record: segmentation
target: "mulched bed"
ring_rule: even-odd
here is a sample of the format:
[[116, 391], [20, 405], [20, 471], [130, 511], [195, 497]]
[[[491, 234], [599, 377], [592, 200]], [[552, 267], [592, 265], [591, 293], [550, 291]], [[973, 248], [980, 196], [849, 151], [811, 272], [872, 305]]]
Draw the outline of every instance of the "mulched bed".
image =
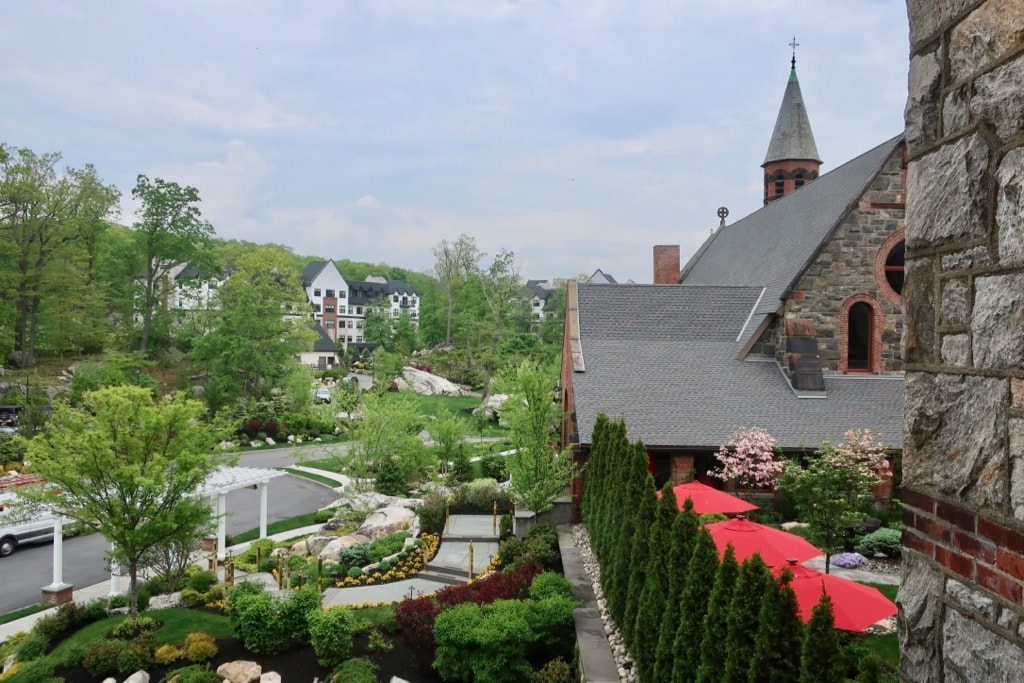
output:
[[[257, 655], [247, 652], [238, 638], [217, 639], [219, 652], [210, 665], [213, 671], [222, 663], [237, 660], [257, 661], [265, 672], [276, 671], [284, 683], [311, 683], [315, 678], [325, 682], [331, 671], [319, 665], [311, 645], [297, 648], [273, 656]], [[366, 632], [354, 638], [351, 657], [368, 657], [378, 665], [378, 682], [389, 683], [394, 675], [414, 683], [441, 683], [441, 679], [433, 670], [423, 671], [417, 668], [417, 663], [412, 654], [392, 637], [384, 636], [388, 641], [394, 643], [394, 648], [388, 653], [371, 652], [368, 645], [369, 639]], [[66, 683], [94, 683], [97, 679], [82, 667], [70, 669], [59, 667], [54, 674], [65, 679]], [[173, 668], [180, 668], [183, 664], [177, 663], [171, 667], [161, 667], [155, 666], [148, 670], [151, 682], [156, 683]], [[120, 680], [127, 676], [115, 676]]]

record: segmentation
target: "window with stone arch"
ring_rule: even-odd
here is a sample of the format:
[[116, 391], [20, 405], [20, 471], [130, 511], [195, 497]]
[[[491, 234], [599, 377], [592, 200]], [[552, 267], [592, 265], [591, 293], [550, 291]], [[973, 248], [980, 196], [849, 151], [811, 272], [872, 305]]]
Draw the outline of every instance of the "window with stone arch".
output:
[[842, 304], [839, 315], [840, 347], [840, 371], [846, 373], [881, 373], [881, 341], [884, 318], [878, 301], [868, 294], [862, 293], [847, 298]]
[[887, 237], [879, 247], [875, 257], [874, 270], [875, 278], [881, 293], [889, 302], [898, 307], [902, 305], [902, 292], [905, 274], [904, 258], [905, 250], [905, 228], [899, 228]]

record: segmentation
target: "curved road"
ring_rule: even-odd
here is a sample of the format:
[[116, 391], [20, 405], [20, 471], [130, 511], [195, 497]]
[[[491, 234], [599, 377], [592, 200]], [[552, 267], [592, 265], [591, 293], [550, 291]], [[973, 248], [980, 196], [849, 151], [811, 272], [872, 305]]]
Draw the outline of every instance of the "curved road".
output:
[[[22, 547], [6, 558], [0, 558], [0, 614], [38, 603], [42, 586], [50, 585], [52, 578], [52, 543]], [[330, 488], [300, 477], [286, 476], [272, 479], [268, 492], [268, 524], [314, 511], [335, 500], [338, 496]], [[110, 579], [105, 560], [107, 544], [98, 533], [87, 536], [65, 539], [63, 580], [80, 588]], [[314, 459], [328, 456], [338, 445], [279, 449], [268, 449], [240, 455], [238, 466], [268, 468], [289, 466], [304, 458]], [[259, 526], [259, 495], [256, 490], [242, 489], [228, 493], [227, 502], [228, 515], [227, 534], [237, 534]], [[342, 444], [339, 449], [344, 452], [348, 444]]]

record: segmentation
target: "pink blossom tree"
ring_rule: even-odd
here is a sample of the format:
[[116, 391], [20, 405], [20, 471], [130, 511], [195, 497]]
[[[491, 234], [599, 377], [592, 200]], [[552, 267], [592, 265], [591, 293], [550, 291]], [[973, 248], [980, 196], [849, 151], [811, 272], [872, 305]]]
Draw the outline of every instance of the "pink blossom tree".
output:
[[765, 430], [755, 427], [750, 429], [739, 428], [735, 431], [729, 443], [720, 447], [715, 456], [720, 464], [720, 468], [708, 474], [723, 481], [735, 480], [740, 487], [768, 488], [772, 486], [785, 469], [785, 464], [778, 456], [775, 439]]

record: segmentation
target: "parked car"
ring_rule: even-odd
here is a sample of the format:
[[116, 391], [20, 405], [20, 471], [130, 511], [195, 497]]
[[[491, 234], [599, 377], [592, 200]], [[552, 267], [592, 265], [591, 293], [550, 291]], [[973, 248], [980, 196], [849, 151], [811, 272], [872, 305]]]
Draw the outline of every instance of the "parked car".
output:
[[53, 539], [55, 527], [55, 518], [50, 512], [40, 512], [26, 516], [18, 513], [18, 499], [11, 494], [0, 494], [0, 557], [5, 557], [11, 554], [19, 545], [49, 541]]
[[323, 403], [332, 403], [332, 397], [330, 389], [327, 387], [319, 387], [315, 393], [315, 401]]

